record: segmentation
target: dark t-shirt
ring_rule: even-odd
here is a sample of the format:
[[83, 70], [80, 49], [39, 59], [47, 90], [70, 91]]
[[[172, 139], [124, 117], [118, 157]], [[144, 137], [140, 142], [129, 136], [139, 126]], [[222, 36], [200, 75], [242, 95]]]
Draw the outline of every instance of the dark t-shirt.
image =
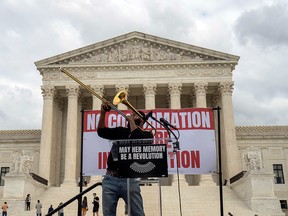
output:
[[88, 204], [87, 201], [83, 200], [82, 203], [82, 208], [88, 208]]
[[[106, 128], [98, 128], [97, 132], [99, 136], [105, 139], [115, 140], [128, 139], [146, 139], [153, 138], [153, 137], [152, 133], [147, 131], [143, 131], [139, 128], [136, 129], [131, 132], [130, 133], [130, 128], [118, 127], [114, 128], [110, 128], [104, 127]], [[111, 150], [107, 161], [107, 170], [112, 170], [117, 171], [118, 169], [118, 164], [113, 160], [111, 152]]]
[[98, 212], [99, 208], [99, 198], [97, 195], [95, 198], [94, 196], [93, 203], [93, 212]]

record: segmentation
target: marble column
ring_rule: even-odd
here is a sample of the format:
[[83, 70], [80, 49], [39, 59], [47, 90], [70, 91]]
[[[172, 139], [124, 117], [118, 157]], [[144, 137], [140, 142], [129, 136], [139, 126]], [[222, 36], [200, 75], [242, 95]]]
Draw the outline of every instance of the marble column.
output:
[[146, 110], [155, 109], [155, 103], [156, 87], [157, 87], [156, 83], [146, 83], [144, 84], [143, 85], [143, 90], [145, 97], [145, 108]]
[[[92, 96], [92, 109], [95, 110], [101, 110], [101, 106], [102, 102], [99, 98], [93, 95]], [[102, 85], [94, 85], [90, 87], [100, 96], [103, 97], [104, 93], [104, 86]]]
[[208, 83], [206, 82], [195, 82], [194, 85], [194, 90], [196, 98], [196, 107], [199, 108], [207, 108], [206, 93], [208, 87]]
[[[129, 95], [129, 85], [127, 84], [119, 84], [115, 86], [116, 88], [116, 94], [121, 91], [123, 90], [127, 90], [126, 91]], [[126, 110], [128, 109], [127, 106], [121, 103], [118, 105], [118, 109], [121, 110]]]
[[170, 97], [170, 108], [173, 109], [180, 109], [181, 107], [181, 97], [182, 87], [182, 83], [169, 83], [168, 86], [168, 90]]
[[53, 109], [53, 125], [52, 132], [53, 136], [51, 144], [51, 148], [52, 150], [50, 160], [51, 170], [50, 181], [50, 185], [53, 186], [59, 186], [61, 159], [60, 160], [61, 155], [59, 153], [61, 152], [62, 140], [62, 111], [60, 107], [59, 106], [59, 102], [62, 101], [59, 94], [56, 94], [54, 98]]
[[[194, 84], [194, 88], [196, 99], [196, 107], [199, 108], [207, 108], [206, 91], [207, 93], [208, 83], [206, 82], [195, 82]], [[200, 180], [199, 184], [201, 185], [214, 184], [212, 176], [212, 174], [201, 174], [200, 176]]]
[[232, 97], [234, 82], [230, 81], [231, 82], [221, 82], [218, 87], [218, 89], [221, 95], [221, 129], [222, 135], [221, 144], [223, 147], [222, 149], [223, 179], [229, 179], [241, 171], [241, 164], [238, 150], [236, 142], [236, 135], [233, 110]]
[[[182, 87], [182, 83], [169, 83], [168, 86], [168, 90], [170, 97], [170, 108], [173, 109], [180, 109], [181, 107], [181, 97]], [[179, 180], [180, 184], [187, 185], [186, 178], [185, 180], [185, 175], [181, 174], [179, 174]], [[177, 184], [177, 176], [175, 175], [173, 175], [172, 185]], [[175, 156], [176, 158], [176, 155]]]
[[56, 103], [56, 110], [57, 114], [53, 116], [56, 116], [56, 122], [57, 126], [55, 127], [54, 128], [56, 134], [55, 141], [55, 145], [54, 145], [56, 150], [54, 154], [55, 154], [55, 164], [56, 162], [55, 171], [55, 177], [56, 179], [55, 184], [56, 186], [60, 186], [63, 180], [63, 165], [62, 166], [61, 162], [63, 163], [63, 159], [65, 152], [65, 142], [64, 144], [62, 140], [63, 134], [63, 113], [65, 105], [65, 101], [64, 98], [63, 98], [58, 95], [57, 94]]
[[50, 185], [51, 171], [51, 154], [52, 150], [53, 130], [53, 118], [54, 98], [56, 93], [55, 86], [45, 85], [41, 87], [44, 102], [43, 107], [42, 126], [41, 135], [40, 150], [39, 171], [39, 175], [47, 180], [49, 180], [48, 181]]
[[[101, 106], [102, 102], [99, 98], [93, 95], [92, 98], [92, 109], [95, 110], [101, 110]], [[100, 96], [103, 97], [104, 93], [104, 86], [102, 85], [94, 85], [90, 87]], [[90, 181], [88, 184], [89, 186], [96, 183], [96, 182], [100, 182], [102, 177], [103, 176], [100, 175], [96, 176], [91, 176]]]
[[78, 114], [81, 112], [78, 112], [78, 98], [80, 94], [80, 91], [79, 86], [66, 86], [66, 91], [68, 95], [68, 100], [67, 121], [66, 141], [65, 168], [65, 175], [63, 184], [75, 184], [76, 186], [76, 169], [77, 163], [76, 165], [77, 159], [76, 161], [77, 155], [77, 145], [78, 139], [77, 134], [78, 124], [77, 119], [78, 121]]

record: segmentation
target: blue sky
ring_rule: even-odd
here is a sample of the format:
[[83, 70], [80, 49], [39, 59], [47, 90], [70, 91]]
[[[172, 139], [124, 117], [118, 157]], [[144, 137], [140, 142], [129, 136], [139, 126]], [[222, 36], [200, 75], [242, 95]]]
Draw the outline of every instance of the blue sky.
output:
[[41, 129], [42, 112], [41, 77], [33, 62], [114, 37], [134, 31], [138, 31], [157, 36], [240, 56], [239, 64], [234, 71], [233, 79], [235, 83], [233, 95], [233, 102], [236, 125], [287, 125], [288, 113], [288, 84], [287, 62], [288, 50], [288, 2], [283, 0], [204, 0], [104, 0], [1, 0], [0, 6], [0, 130], [23, 129]]

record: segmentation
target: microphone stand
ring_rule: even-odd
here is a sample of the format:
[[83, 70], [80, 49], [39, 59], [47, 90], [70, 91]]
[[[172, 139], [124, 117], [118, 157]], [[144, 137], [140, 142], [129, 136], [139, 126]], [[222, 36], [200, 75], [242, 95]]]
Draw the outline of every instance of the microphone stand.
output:
[[178, 190], [179, 206], [180, 211], [180, 215], [182, 216], [182, 210], [181, 193], [180, 185], [179, 172], [179, 163], [177, 151], [180, 150], [179, 141], [180, 134], [177, 128], [173, 128], [178, 131], [178, 138], [175, 134], [171, 129], [169, 124], [167, 125], [163, 123], [164, 128], [167, 130], [168, 134], [170, 134], [171, 133], [174, 137], [176, 141], [174, 142], [173, 143], [173, 152], [176, 157], [176, 170], [177, 176]]
[[168, 136], [170, 140], [171, 138], [171, 134], [172, 134], [176, 141], [172, 143], [173, 145], [173, 152], [175, 156], [176, 154], [176, 169], [177, 175], [178, 191], [179, 205], [180, 211], [180, 215], [182, 216], [182, 212], [181, 195], [180, 187], [179, 172], [179, 164], [177, 151], [180, 150], [179, 143], [180, 134], [177, 128], [174, 127], [175, 131], [176, 129], [178, 133], [178, 138], [175, 134], [171, 129], [169, 124], [165, 124], [165, 123], [158, 120], [153, 116], [152, 115], [148, 117], [150, 117], [155, 121], [162, 125], [166, 130], [168, 132]]
[[[147, 114], [150, 115], [146, 117], [146, 121], [147, 120], [150, 118], [151, 118], [155, 121], [157, 122], [165, 128], [168, 132], [169, 139], [170, 141], [170, 133], [167, 129], [167, 126], [166, 126], [161, 122], [158, 120], [153, 116], [152, 115], [152, 110], [151, 113]], [[160, 202], [159, 200], [160, 204], [160, 216], [162, 216], [162, 199], [161, 188], [161, 184], [159, 180], [159, 179], [158, 177], [158, 182], [159, 190]]]

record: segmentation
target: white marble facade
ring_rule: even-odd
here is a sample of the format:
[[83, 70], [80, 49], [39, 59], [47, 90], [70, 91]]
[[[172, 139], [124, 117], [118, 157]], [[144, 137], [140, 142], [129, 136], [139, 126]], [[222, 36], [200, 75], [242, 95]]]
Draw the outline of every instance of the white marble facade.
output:
[[[35, 63], [43, 78], [42, 92], [44, 101], [42, 133], [46, 133], [41, 138], [40, 157], [46, 159], [39, 162], [39, 174], [50, 181], [51, 186], [76, 181], [78, 171], [76, 165], [79, 160], [76, 156], [80, 137], [79, 133], [80, 109], [99, 109], [101, 101], [81, 87], [73, 80], [59, 71], [59, 67], [63, 67], [84, 83], [109, 100], [112, 100], [117, 91], [124, 89], [129, 91], [129, 102], [136, 105], [136, 109], [172, 108], [220, 106], [224, 116], [221, 123], [224, 129], [223, 138], [223, 144], [226, 145], [223, 155], [225, 161], [229, 161], [230, 165], [225, 167], [223, 172], [226, 179], [241, 171], [237, 150], [232, 102], [233, 83], [232, 78], [233, 71], [238, 63], [239, 57], [186, 44], [137, 32], [134, 32], [42, 60]], [[51, 164], [50, 161], [59, 161], [63, 164], [62, 169], [52, 173], [50, 171], [60, 165]], [[77, 159], [72, 162], [67, 155], [73, 155]], [[127, 109], [124, 105], [120, 104], [118, 109]], [[51, 150], [58, 148], [57, 154]], [[58, 124], [56, 128], [51, 126]]]

